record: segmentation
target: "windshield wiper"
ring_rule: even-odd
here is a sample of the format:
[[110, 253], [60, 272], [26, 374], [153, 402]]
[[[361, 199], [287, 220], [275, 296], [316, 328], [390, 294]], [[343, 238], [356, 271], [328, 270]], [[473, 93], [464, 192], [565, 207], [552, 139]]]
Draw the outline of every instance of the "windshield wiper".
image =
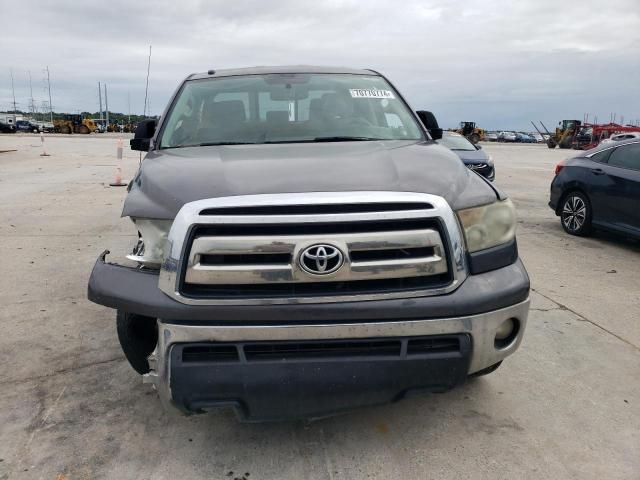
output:
[[257, 144], [254, 142], [237, 142], [225, 141], [221, 141], [219, 142], [207, 142], [198, 144], [197, 146], [213, 146], [232, 145], [250, 145]]
[[354, 141], [368, 141], [383, 140], [385, 139], [370, 137], [348, 136], [328, 136], [326, 137], [316, 137], [311, 141], [316, 142], [333, 142]]
[[301, 143], [328, 142], [360, 141], [385, 140], [380, 138], [367, 137], [345, 136], [328, 136], [326, 137], [317, 137], [310, 139], [302, 139], [280, 140], [268, 140], [260, 143], [269, 144]]

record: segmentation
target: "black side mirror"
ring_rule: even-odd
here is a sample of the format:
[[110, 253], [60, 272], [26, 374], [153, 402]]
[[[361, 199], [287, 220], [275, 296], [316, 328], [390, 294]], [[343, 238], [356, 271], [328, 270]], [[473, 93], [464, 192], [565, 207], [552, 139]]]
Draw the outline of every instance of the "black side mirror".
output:
[[134, 138], [130, 140], [130, 146], [132, 150], [144, 151], [148, 151], [150, 147], [150, 142], [154, 135], [156, 126], [156, 120], [151, 119], [142, 121], [137, 124], [134, 136]]
[[479, 150], [483, 148], [481, 147], [483, 146], [476, 144], [473, 146], [477, 149], [475, 150]]
[[439, 126], [434, 114], [429, 111], [417, 111], [416, 113], [429, 133], [431, 137], [435, 140], [441, 139], [443, 135], [443, 130]]

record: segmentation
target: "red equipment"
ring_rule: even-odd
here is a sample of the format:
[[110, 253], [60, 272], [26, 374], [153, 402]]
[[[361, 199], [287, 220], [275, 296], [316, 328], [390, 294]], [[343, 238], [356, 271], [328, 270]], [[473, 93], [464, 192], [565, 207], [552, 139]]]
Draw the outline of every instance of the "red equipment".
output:
[[630, 132], [640, 132], [640, 127], [638, 126], [622, 125], [614, 123], [600, 125], [596, 124], [583, 124], [574, 137], [572, 143], [572, 148], [576, 149], [587, 150], [596, 147], [602, 140], [606, 139], [615, 134]]

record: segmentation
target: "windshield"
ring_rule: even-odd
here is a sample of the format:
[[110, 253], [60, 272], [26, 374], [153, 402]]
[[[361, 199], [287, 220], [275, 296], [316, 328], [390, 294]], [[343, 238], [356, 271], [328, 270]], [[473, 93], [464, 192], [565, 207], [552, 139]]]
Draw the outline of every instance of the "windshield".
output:
[[390, 85], [382, 77], [365, 75], [311, 74], [274, 74], [270, 75], [251, 75], [190, 81], [186, 82], [168, 115], [160, 140], [160, 148], [172, 148], [203, 145], [373, 140], [420, 140], [424, 138], [412, 114]]
[[447, 134], [445, 133], [441, 139], [436, 142], [447, 147], [452, 150], [467, 151], [475, 151], [476, 149], [464, 136]]

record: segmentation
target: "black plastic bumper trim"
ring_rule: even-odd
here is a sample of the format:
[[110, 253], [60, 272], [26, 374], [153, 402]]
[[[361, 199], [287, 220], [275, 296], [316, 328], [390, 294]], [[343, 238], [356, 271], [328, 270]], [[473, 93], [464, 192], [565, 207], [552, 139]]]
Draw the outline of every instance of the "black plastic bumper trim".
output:
[[[370, 405], [376, 405], [396, 401], [413, 392], [442, 392], [450, 389], [466, 380], [471, 354], [471, 337], [466, 334], [446, 336], [459, 342], [457, 350], [410, 355], [405, 352], [396, 356], [380, 356], [373, 350], [370, 355], [340, 356], [333, 358], [295, 358], [253, 361], [243, 360], [232, 362], [215, 360], [195, 363], [183, 361], [183, 352], [194, 344], [175, 344], [170, 351], [171, 402], [185, 413], [200, 413], [219, 407], [233, 407], [241, 418], [248, 421], [274, 421], [317, 418]], [[405, 343], [412, 340], [408, 339], [398, 339]]]

